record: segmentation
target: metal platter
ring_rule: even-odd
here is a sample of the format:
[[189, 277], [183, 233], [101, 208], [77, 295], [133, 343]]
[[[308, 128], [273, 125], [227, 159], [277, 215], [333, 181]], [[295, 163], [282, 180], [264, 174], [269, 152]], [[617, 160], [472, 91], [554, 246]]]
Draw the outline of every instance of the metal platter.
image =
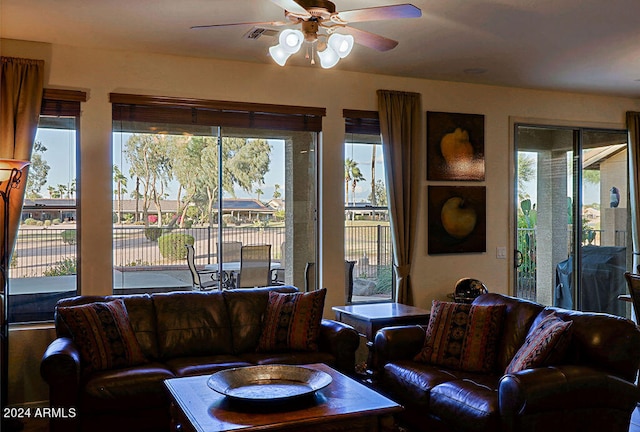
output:
[[324, 372], [306, 367], [287, 365], [260, 365], [228, 369], [217, 372], [210, 376], [207, 382], [209, 388], [234, 400], [252, 402], [279, 402], [306, 397], [327, 386], [332, 382], [331, 376]]

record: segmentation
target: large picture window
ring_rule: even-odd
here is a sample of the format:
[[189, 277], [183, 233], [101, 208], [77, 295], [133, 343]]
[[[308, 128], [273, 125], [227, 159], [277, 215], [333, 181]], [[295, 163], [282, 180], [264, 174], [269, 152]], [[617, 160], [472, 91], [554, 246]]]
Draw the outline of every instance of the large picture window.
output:
[[[234, 288], [242, 275], [240, 247], [252, 245], [269, 245], [271, 270], [268, 283], [305, 286], [305, 265], [316, 260], [316, 146], [324, 110], [300, 107], [287, 107], [194, 100], [151, 98], [128, 95], [110, 95], [113, 106], [113, 214], [114, 292], [123, 293], [189, 290], [199, 285], [189, 268], [185, 244], [194, 245], [194, 265], [203, 278], [214, 278], [209, 287]], [[221, 267], [224, 272], [214, 272]]]
[[393, 301], [394, 295], [393, 258], [383, 156], [378, 116], [377, 112], [345, 110], [344, 182], [345, 206], [345, 258], [347, 271], [352, 273], [346, 277], [345, 302], [350, 303]]
[[10, 263], [10, 323], [52, 320], [54, 307], [57, 299], [77, 295], [78, 252], [77, 243], [79, 226], [76, 201], [78, 186], [77, 181], [77, 161], [79, 145], [78, 135], [80, 111], [80, 103], [87, 99], [83, 92], [45, 89], [39, 122], [28, 174], [21, 223]]

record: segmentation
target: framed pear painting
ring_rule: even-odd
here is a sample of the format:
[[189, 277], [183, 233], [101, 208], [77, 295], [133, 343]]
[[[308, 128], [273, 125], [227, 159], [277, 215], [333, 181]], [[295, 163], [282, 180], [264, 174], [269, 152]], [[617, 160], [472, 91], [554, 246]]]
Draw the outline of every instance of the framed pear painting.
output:
[[484, 143], [484, 116], [476, 114], [467, 114], [436, 112], [427, 112], [427, 179], [445, 181], [454, 180], [481, 181], [485, 179]]
[[486, 188], [482, 186], [428, 186], [428, 254], [435, 254], [486, 252]]

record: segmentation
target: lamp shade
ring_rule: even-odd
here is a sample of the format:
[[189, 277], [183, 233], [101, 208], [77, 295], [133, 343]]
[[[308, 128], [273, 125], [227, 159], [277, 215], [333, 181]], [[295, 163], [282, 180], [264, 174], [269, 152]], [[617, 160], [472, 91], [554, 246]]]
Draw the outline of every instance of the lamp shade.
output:
[[279, 43], [283, 50], [288, 53], [293, 54], [299, 51], [301, 45], [304, 40], [304, 36], [302, 32], [298, 30], [290, 29], [286, 29], [281, 32], [279, 38]]
[[278, 44], [269, 48], [269, 52], [271, 56], [276, 63], [281, 66], [285, 65], [287, 60], [291, 55], [293, 53], [288, 53], [284, 50], [280, 44]]
[[326, 69], [334, 67], [338, 62], [340, 60], [340, 56], [338, 54], [331, 46], [327, 45], [326, 49], [318, 52], [318, 56], [320, 59], [321, 66]]
[[13, 159], [0, 159], [0, 182], [3, 182], [7, 180], [11, 177], [12, 172], [13, 168], [19, 171], [25, 167], [30, 164], [30, 161]]
[[345, 35], [337, 33], [333, 33], [328, 39], [327, 43], [337, 54], [340, 58], [344, 58], [349, 55], [354, 45], [354, 37], [351, 35]]

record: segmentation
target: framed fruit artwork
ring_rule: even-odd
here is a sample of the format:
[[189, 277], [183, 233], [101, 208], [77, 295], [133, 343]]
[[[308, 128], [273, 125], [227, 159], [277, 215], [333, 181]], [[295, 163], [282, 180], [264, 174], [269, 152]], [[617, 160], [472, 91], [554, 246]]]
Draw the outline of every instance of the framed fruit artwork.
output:
[[428, 254], [435, 254], [486, 252], [486, 188], [482, 186], [428, 186]]
[[484, 141], [484, 115], [437, 112], [427, 112], [427, 180], [456, 180], [481, 181], [485, 179]]

